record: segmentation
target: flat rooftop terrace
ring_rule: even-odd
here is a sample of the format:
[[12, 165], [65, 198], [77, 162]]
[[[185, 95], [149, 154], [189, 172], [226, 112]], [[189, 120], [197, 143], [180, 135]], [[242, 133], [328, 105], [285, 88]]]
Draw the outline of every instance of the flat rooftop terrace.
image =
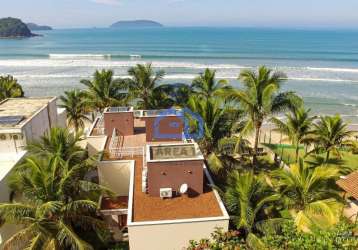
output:
[[142, 181], [143, 157], [135, 157], [134, 187], [133, 192], [133, 215], [132, 222], [160, 221], [167, 220], [194, 219], [213, 217], [220, 217], [224, 215], [220, 207], [219, 202], [212, 188], [208, 186], [208, 181], [205, 181], [204, 192], [203, 194], [190, 196], [190, 194], [168, 199], [162, 199], [159, 197], [152, 197], [142, 191]]
[[19, 128], [29, 120], [32, 116], [43, 108], [51, 101], [55, 99], [55, 97], [43, 97], [41, 98], [13, 98], [7, 99], [1, 102], [0, 103], [0, 128]]

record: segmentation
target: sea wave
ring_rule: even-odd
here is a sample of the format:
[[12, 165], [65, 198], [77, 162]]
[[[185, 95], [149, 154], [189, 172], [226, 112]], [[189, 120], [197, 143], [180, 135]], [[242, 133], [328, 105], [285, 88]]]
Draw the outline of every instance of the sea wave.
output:
[[[225, 69], [229, 70], [234, 69], [256, 68], [249, 65], [230, 64], [212, 63], [203, 63], [172, 61], [151, 61], [142, 59], [132, 60], [110, 60], [111, 55], [101, 54], [50, 54], [50, 59], [14, 59], [0, 60], [0, 66], [9, 67], [87, 67], [130, 67], [140, 63], [151, 62], [154, 67], [161, 68], [179, 68], [202, 69], [208, 68], [217, 69]], [[358, 68], [313, 67], [294, 67], [282, 66], [284, 67], [277, 66], [276, 69], [288, 72], [318, 72], [351, 73], [358, 73]]]
[[321, 71], [338, 72], [343, 72], [358, 73], [358, 69], [352, 68], [330, 68], [314, 67], [306, 67], [306, 69], [313, 71]]
[[[107, 55], [95, 54], [84, 55], [82, 54], [59, 54], [60, 59], [21, 59], [0, 60], [0, 70], [15, 75], [22, 77], [42, 78], [43, 75], [49, 78], [72, 77], [89, 77], [95, 69], [110, 68], [116, 72], [125, 73], [129, 67], [134, 66], [139, 63], [145, 63], [150, 62], [142, 59], [136, 60], [120, 60], [102, 59]], [[198, 73], [207, 68], [217, 70], [217, 78], [236, 79], [242, 69], [249, 69], [254, 67], [248, 65], [232, 64], [208, 63], [187, 62], [175, 61], [151, 61], [153, 67], [166, 70], [169, 74], [166, 78], [171, 79], [190, 79], [195, 77]], [[358, 83], [358, 68], [333, 68], [305, 67], [286, 67], [275, 67], [275, 69], [285, 72], [290, 80], [303, 81], [347, 82], [354, 83]], [[62, 72], [65, 74], [54, 74], [54, 68], [56, 72]], [[19, 72], [24, 72], [23, 76]], [[30, 74], [34, 72], [39, 74]], [[84, 56], [81, 58], [78, 56]]]
[[111, 58], [111, 54], [50, 54], [48, 55], [50, 59], [109, 59]]
[[[48, 60], [38, 59], [28, 60], [30, 59], [22, 60], [0, 60], [0, 66], [9, 67], [130, 67], [134, 66], [139, 63], [146, 63], [149, 61], [139, 60], [120, 61], [104, 60], [81, 60], [77, 59], [69, 60], [68, 58], [65, 60]], [[201, 69], [209, 68], [218, 69], [238, 69], [251, 68], [248, 66], [239, 65], [231, 64], [204, 64], [188, 62], [162, 61], [154, 61], [150, 63], [152, 63], [153, 67], [160, 68], [178, 68]]]
[[[47, 75], [49, 74], [43, 75], [29, 75], [19, 74], [15, 74], [14, 77], [18, 79], [52, 79], [71, 78], [80, 78], [80, 79], [93, 77], [91, 75], [69, 74], [55, 74]], [[164, 79], [174, 79], [172, 80], [179, 79], [177, 80], [184, 79], [192, 79], [198, 76], [194, 74], [169, 74], [164, 76]], [[130, 78], [130, 76], [128, 75], [116, 75], [113, 77], [118, 78]]]
[[[21, 79], [49, 79], [72, 78], [88, 78], [92, 77], [91, 74], [86, 75], [84, 74], [14, 74], [14, 77]], [[358, 83], [358, 80], [341, 79], [319, 78], [310, 78], [312, 77], [306, 78], [288, 77], [287, 80], [304, 81], [308, 81], [331, 82], [341, 82]], [[191, 80], [198, 76], [197, 74], [168, 74], [164, 76], [164, 79], [175, 80]], [[218, 73], [216, 77], [219, 79], [224, 79], [235, 80], [239, 77], [235, 74], [230, 75], [226, 74], [222, 74]], [[114, 78], [129, 78], [129, 75], [115, 75]]]
[[[172, 68], [203, 68], [234, 69], [254, 68], [253, 66], [247, 65], [232, 64], [208, 63], [199, 63], [182, 61], [153, 61], [141, 59], [139, 60], [104, 60], [113, 57], [109, 54], [50, 54], [49, 59], [14, 59], [0, 60], [0, 66], [25, 66], [42, 67], [46, 66], [50, 67], [67, 66], [108, 66], [129, 67], [139, 63], [151, 62], [155, 67]], [[284, 66], [282, 67], [278, 66], [274, 68], [285, 70], [291, 70], [295, 71], [299, 70], [312, 71], [321, 71], [358, 73], [358, 68], [313, 67], [292, 67]], [[96, 60], [101, 59], [103, 60]]]
[[358, 83], [358, 80], [344, 79], [339, 79], [325, 78], [321, 78], [303, 77], [289, 77], [286, 79], [290, 80], [303, 81], [316, 81], [333, 82], [343, 82]]
[[[140, 54], [140, 57], [149, 60], [164, 60], [171, 59], [182, 60], [201, 59], [208, 60], [212, 59], [239, 60], [269, 60], [274, 61], [278, 60], [291, 61], [326, 61], [326, 59], [319, 57], [312, 57], [306, 58], [283, 56], [254, 56], [248, 52], [247, 55], [241, 54], [239, 55], [231, 53], [207, 54], [198, 54], [196, 49], [192, 50], [181, 50], [182, 53], [190, 53], [188, 54], [181, 54], [175, 53], [178, 51], [170, 51], [176, 54], [144, 54]], [[130, 58], [134, 55], [128, 54], [66, 54], [49, 54], [48, 57], [55, 59], [78, 58], [83, 58], [84, 55], [88, 58], [101, 56], [106, 58], [119, 59], [123, 59]], [[354, 58], [338, 58], [332, 57], [328, 59], [328, 61], [351, 62], [357, 62], [358, 60]], [[39, 54], [38, 57], [43, 58], [43, 56], [47, 56], [46, 54]], [[156, 52], [163, 52], [163, 50], [159, 50]], [[151, 52], [156, 51], [152, 49]], [[53, 55], [57, 55], [54, 58]], [[33, 56], [36, 58], [36, 55]]]
[[357, 104], [347, 103], [342, 103], [342, 105], [349, 107], [357, 107]]

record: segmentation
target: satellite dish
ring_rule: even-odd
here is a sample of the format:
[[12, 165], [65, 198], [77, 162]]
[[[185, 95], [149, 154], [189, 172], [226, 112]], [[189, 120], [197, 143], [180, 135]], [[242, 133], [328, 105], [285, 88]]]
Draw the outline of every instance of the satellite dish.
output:
[[188, 190], [188, 184], [185, 183], [181, 185], [179, 190], [181, 194], [185, 194]]

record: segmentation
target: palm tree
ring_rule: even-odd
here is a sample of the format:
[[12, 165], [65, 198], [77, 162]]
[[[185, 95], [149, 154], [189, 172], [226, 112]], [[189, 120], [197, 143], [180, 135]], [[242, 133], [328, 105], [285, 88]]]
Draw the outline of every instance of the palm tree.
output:
[[60, 162], [58, 161], [68, 162], [72, 164], [77, 164], [87, 159], [88, 159], [88, 152], [77, 144], [82, 140], [82, 133], [73, 134], [69, 132], [68, 128], [52, 128], [49, 132], [43, 136], [39, 140], [33, 141], [28, 143], [27, 147], [28, 153], [37, 157], [48, 157], [51, 161]]
[[93, 77], [93, 80], [81, 80], [81, 83], [88, 87], [85, 91], [87, 98], [86, 98], [90, 107], [96, 111], [102, 112], [106, 107], [122, 105], [126, 105], [128, 101], [128, 96], [126, 92], [126, 86], [125, 82], [121, 79], [113, 79], [114, 74], [112, 70], [104, 70], [100, 71], [96, 70]]
[[[5, 243], [5, 249], [94, 249], [89, 242], [94, 241], [99, 241], [108, 235], [105, 223], [96, 215], [98, 198], [103, 194], [113, 194], [109, 190], [97, 184], [86, 180], [85, 175], [96, 168], [95, 159], [88, 156], [88, 152], [77, 145], [81, 138], [81, 134], [70, 134], [67, 128], [52, 128], [50, 132], [37, 141], [28, 144], [28, 157], [12, 171], [8, 183], [13, 193], [22, 195], [21, 202], [0, 204], [0, 217], [8, 224], [21, 225], [23, 229], [16, 234]], [[98, 237], [86, 239], [82, 236], [89, 232]]]
[[160, 88], [158, 82], [164, 78], [165, 72], [161, 70], [154, 72], [153, 68], [151, 64], [137, 64], [136, 66], [132, 67], [128, 70], [128, 74], [132, 77], [127, 81], [128, 90], [131, 98], [137, 100], [137, 104], [138, 108], [147, 109], [159, 108], [164, 106], [171, 106], [172, 102], [168, 101], [168, 95], [163, 91], [165, 87]]
[[83, 130], [85, 126], [85, 122], [91, 120], [86, 116], [88, 109], [87, 102], [85, 98], [86, 97], [85, 93], [79, 90], [75, 89], [70, 91], [65, 91], [65, 95], [60, 97], [61, 102], [63, 102], [58, 106], [65, 109], [66, 110], [67, 118], [67, 122], [69, 126], [73, 127], [76, 133], [80, 132], [79, 131], [79, 130]]
[[328, 116], [320, 117], [320, 120], [314, 126], [313, 134], [314, 136], [313, 140], [318, 150], [319, 149], [323, 149], [326, 153], [326, 161], [329, 161], [330, 153], [333, 152], [337, 154], [340, 159], [341, 155], [338, 147], [345, 145], [350, 145], [353, 143], [350, 139], [353, 134], [353, 131], [348, 131], [347, 126], [339, 115], [334, 116]]
[[1, 101], [7, 98], [11, 98], [22, 97], [24, 96], [24, 92], [21, 86], [13, 76], [7, 75], [9, 76], [0, 76], [0, 101]]
[[273, 122], [277, 128], [277, 130], [284, 134], [284, 135], [288, 136], [295, 148], [296, 163], [299, 158], [299, 145], [309, 142], [310, 138], [309, 137], [311, 131], [312, 123], [315, 117], [309, 117], [310, 109], [307, 110], [302, 107], [298, 107], [290, 110], [292, 111], [288, 113], [284, 116], [286, 117], [285, 122], [275, 117], [271, 118], [271, 122]]
[[234, 171], [229, 178], [227, 189], [224, 195], [225, 204], [232, 215], [233, 221], [237, 229], [243, 231], [247, 238], [248, 239], [254, 239], [256, 238], [253, 232], [254, 227], [256, 223], [264, 219], [262, 216], [263, 208], [269, 204], [276, 201], [280, 198], [280, 195], [274, 193], [266, 183], [263, 176], [258, 176], [253, 173], [253, 171], [243, 171], [245, 172]]
[[207, 158], [207, 163], [209, 167], [211, 172], [215, 178], [215, 183], [222, 184], [226, 185], [227, 178], [231, 173], [234, 170], [242, 169], [244, 166], [242, 161], [243, 157], [239, 158], [238, 155], [243, 155], [243, 153], [247, 151], [250, 146], [250, 144], [248, 140], [241, 138], [237, 136], [233, 135], [233, 136], [220, 139], [217, 143], [217, 146], [214, 151]]
[[215, 78], [216, 72], [215, 70], [211, 70], [207, 68], [206, 70], [193, 80], [191, 87], [193, 91], [193, 92], [206, 99], [212, 97], [220, 91], [218, 90], [229, 89], [230, 89], [230, 86], [229, 86], [227, 81], [223, 79], [218, 81], [217, 82]]
[[170, 101], [172, 105], [175, 105], [181, 107], [186, 107], [190, 97], [193, 93], [190, 85], [183, 83], [175, 83], [173, 84], [163, 84], [159, 86], [161, 92], [162, 91], [166, 96], [164, 97], [168, 98], [169, 97], [167, 100], [169, 104]]
[[303, 160], [300, 160], [299, 163], [291, 165], [289, 169], [282, 169], [276, 170], [273, 174], [277, 181], [278, 192], [284, 197], [283, 201], [289, 210], [295, 221], [295, 223], [298, 229], [304, 231], [309, 231], [316, 227], [321, 228], [326, 228], [335, 224], [338, 222], [342, 205], [338, 201], [340, 198], [339, 193], [333, 187], [335, 180], [339, 178], [339, 171], [337, 167], [325, 166], [312, 167], [304, 164]]
[[254, 129], [255, 131], [253, 157], [253, 162], [256, 166], [260, 131], [263, 123], [268, 117], [275, 113], [284, 111], [287, 108], [302, 104], [302, 100], [292, 92], [279, 92], [280, 88], [287, 77], [283, 72], [272, 72], [272, 70], [265, 67], [266, 66], [260, 66], [257, 73], [251, 70], [244, 70], [240, 73], [239, 80], [243, 85], [244, 89], [235, 89], [220, 91], [220, 94], [229, 99], [239, 102], [249, 118], [249, 122], [247, 124], [247, 128]]
[[84, 161], [72, 166], [67, 162], [61, 161], [55, 162], [46, 157], [28, 157], [23, 164], [19, 165], [10, 177], [9, 185], [14, 191], [22, 194], [23, 198], [20, 203], [4, 203], [0, 204], [0, 215], [6, 224], [22, 225], [22, 229], [4, 243], [4, 249], [93, 249], [90, 243], [83, 239], [81, 235], [85, 232], [94, 232], [99, 240], [108, 233], [106, 225], [101, 219], [96, 216], [98, 198], [103, 192], [110, 192], [99, 185], [84, 180], [85, 175], [94, 165], [89, 161]]
[[217, 146], [220, 139], [224, 137], [230, 137], [233, 131], [234, 124], [238, 121], [241, 114], [240, 110], [238, 110], [228, 105], [224, 107], [222, 98], [215, 98], [203, 99], [198, 96], [194, 95], [189, 98], [188, 104], [188, 108], [193, 112], [199, 115], [203, 120], [203, 124], [199, 124], [203, 127], [203, 138], [200, 139], [199, 142], [203, 151], [206, 155], [211, 153]]

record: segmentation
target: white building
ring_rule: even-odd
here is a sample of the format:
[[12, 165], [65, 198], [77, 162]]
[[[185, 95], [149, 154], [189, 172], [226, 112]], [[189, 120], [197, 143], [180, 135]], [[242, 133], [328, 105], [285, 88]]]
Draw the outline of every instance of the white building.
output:
[[[197, 144], [192, 140], [183, 138], [183, 120], [179, 114], [163, 110], [142, 111], [131, 108], [109, 108], [104, 112], [103, 116], [95, 121], [89, 132], [87, 139], [87, 147], [91, 154], [103, 152], [98, 163], [98, 175], [99, 183], [111, 189], [117, 197], [102, 197], [99, 203], [100, 211], [116, 239], [125, 241], [128, 237], [130, 250], [154, 249], [159, 250], [180, 250], [188, 246], [190, 240], [199, 240], [203, 238], [210, 238], [211, 234], [217, 227], [228, 231], [229, 221], [229, 216], [219, 195], [212, 187], [213, 182]], [[156, 136], [156, 129], [160, 131], [160, 136]]]
[[[53, 127], [62, 127], [66, 126], [66, 114], [61, 110], [58, 111], [56, 103], [56, 97], [47, 97], [43, 98], [11, 98], [0, 102], [0, 202], [9, 202], [10, 191], [7, 186], [7, 178], [12, 169], [26, 154], [25, 146], [26, 146], [28, 142], [38, 139]], [[3, 242], [11, 236], [16, 231], [14, 226], [5, 225], [0, 228], [0, 249]]]

